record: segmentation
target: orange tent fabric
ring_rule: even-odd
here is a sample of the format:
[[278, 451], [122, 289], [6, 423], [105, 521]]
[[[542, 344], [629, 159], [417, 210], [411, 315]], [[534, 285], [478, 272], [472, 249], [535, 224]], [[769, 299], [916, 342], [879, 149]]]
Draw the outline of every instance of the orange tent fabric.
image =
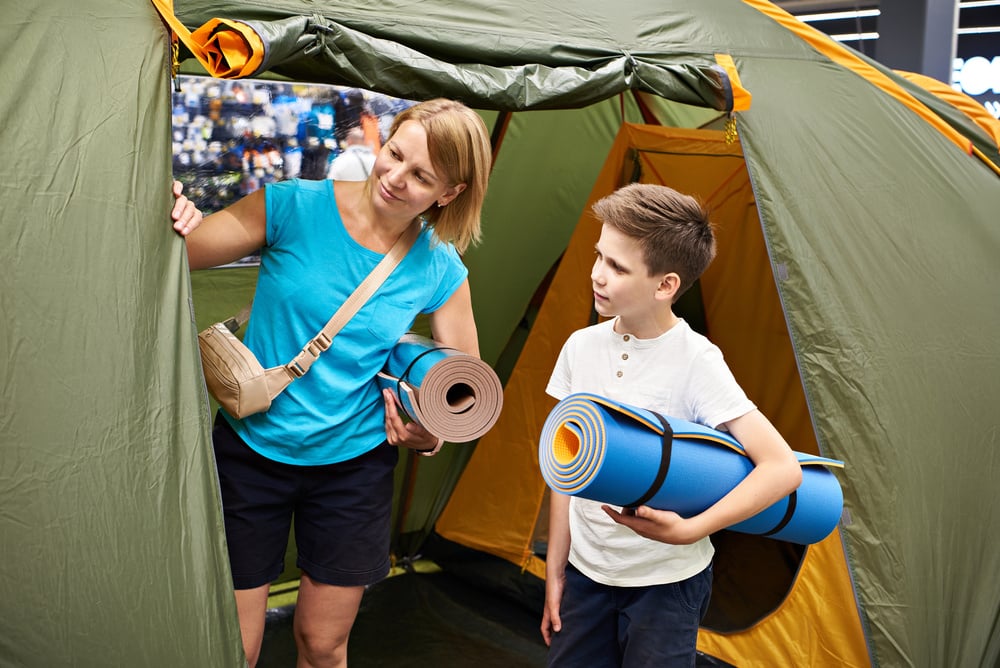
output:
[[[798, 451], [819, 454], [759, 222], [755, 201], [739, 143], [728, 141], [724, 132], [626, 124], [622, 127], [591, 194], [587, 207], [640, 173], [642, 182], [667, 183], [681, 191], [697, 194], [710, 211], [717, 228], [719, 255], [700, 281], [700, 288], [708, 334], [721, 348], [741, 385]], [[548, 493], [537, 464], [538, 438], [545, 419], [556, 401], [543, 392], [561, 346], [571, 332], [588, 324], [592, 307], [588, 279], [600, 226], [586, 211], [577, 225], [505, 391], [505, 410], [495, 428], [482, 438], [436, 527], [443, 537], [506, 559], [543, 578], [545, 561], [532, 550], [533, 539], [546, 527], [536, 527]], [[759, 657], [763, 665], [805, 665], [824, 655], [838, 666], [868, 666], [868, 654], [839, 532], [807, 549], [794, 583], [780, 608], [748, 630], [723, 635], [702, 629], [698, 647], [720, 658], [743, 665], [747, 656]], [[812, 628], [815, 619], [824, 619], [823, 629]]]

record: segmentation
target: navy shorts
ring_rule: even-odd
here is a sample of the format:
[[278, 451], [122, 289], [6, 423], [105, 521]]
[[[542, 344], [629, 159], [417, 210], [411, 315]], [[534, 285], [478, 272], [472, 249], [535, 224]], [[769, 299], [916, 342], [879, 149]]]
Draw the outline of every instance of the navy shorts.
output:
[[566, 566], [566, 579], [560, 608], [561, 632], [553, 634], [548, 659], [549, 667], [567, 668], [620, 667], [627, 668], [694, 668], [696, 659], [696, 646], [699, 624], [707, 609], [712, 587], [712, 565], [689, 579], [674, 583], [640, 587], [614, 587], [593, 582], [570, 564]]
[[390, 528], [395, 469], [399, 451], [386, 443], [352, 460], [322, 466], [296, 466], [270, 460], [246, 445], [222, 415], [218, 415], [212, 433], [222, 498], [226, 537], [235, 589], [251, 589], [273, 582], [284, 571], [284, 558], [293, 517], [298, 567], [316, 581], [337, 586], [360, 586], [372, 584], [386, 577], [389, 571]]

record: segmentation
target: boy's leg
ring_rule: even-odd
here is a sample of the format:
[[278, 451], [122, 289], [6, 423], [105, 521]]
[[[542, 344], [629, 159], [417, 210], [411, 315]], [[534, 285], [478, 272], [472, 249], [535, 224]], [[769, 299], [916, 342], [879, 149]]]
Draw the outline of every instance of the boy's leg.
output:
[[700, 573], [680, 582], [662, 585], [617, 590], [621, 592], [630, 591], [629, 600], [623, 600], [618, 631], [623, 651], [622, 668], [686, 668], [695, 666], [697, 634], [700, 622], [707, 610], [712, 586], [712, 565]]
[[566, 566], [566, 581], [560, 606], [561, 632], [553, 633], [548, 658], [548, 666], [552, 668], [589, 668], [618, 666], [620, 655], [617, 634], [616, 612], [614, 602], [614, 588], [594, 582], [570, 565]]

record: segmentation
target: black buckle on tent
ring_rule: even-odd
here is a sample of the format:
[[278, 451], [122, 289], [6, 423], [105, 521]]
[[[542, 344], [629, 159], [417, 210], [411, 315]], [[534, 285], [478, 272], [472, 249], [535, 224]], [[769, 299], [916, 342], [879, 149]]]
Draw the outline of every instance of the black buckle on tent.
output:
[[623, 506], [623, 513], [634, 515], [637, 507], [645, 504], [657, 493], [665, 480], [669, 469], [672, 452], [673, 431], [668, 421], [660, 414], [654, 413], [664, 429], [661, 439], [662, 454], [657, 474], [647, 491], [634, 502]]

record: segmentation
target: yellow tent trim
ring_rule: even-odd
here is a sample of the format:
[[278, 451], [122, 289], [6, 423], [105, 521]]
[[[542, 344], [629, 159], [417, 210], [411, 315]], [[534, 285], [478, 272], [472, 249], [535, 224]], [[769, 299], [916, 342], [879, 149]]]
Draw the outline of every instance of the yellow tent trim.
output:
[[172, 0], [152, 0], [154, 6], [174, 33], [185, 45], [211, 76], [219, 78], [242, 78], [251, 76], [258, 71], [263, 61], [264, 53], [263, 41], [253, 28], [245, 23], [225, 19], [213, 18], [192, 33], [180, 21], [174, 14]]
[[[699, 631], [698, 649], [734, 665], [745, 666], [801, 666], [836, 665], [845, 668], [869, 668], [872, 664], [857, 608], [839, 532], [835, 532], [821, 542], [809, 547], [799, 569], [797, 578], [786, 598], [776, 610], [747, 630], [733, 633], [717, 633], [703, 628]], [[827, 620], [819, 625], [816, 620]]]
[[[918, 85], [955, 107], [986, 132], [1000, 150], [1000, 121], [995, 118], [980, 104], [976, 100], [944, 83], [927, 76], [910, 72], [896, 70], [897, 74]], [[973, 146], [973, 153], [1000, 175], [1000, 169], [994, 160], [997, 156], [989, 157]]]
[[790, 14], [765, 0], [743, 0], [743, 2], [768, 16], [800, 38], [826, 57], [861, 76], [909, 108], [970, 156], [974, 154], [972, 143], [882, 72], [866, 63], [848, 49], [823, 33], [800, 21]]
[[911, 72], [896, 70], [897, 74], [918, 85], [957, 108], [985, 131], [1000, 149], [1000, 121], [995, 118], [987, 111], [985, 107], [969, 96], [938, 80], [928, 76]]
[[535, 555], [530, 554], [522, 565], [522, 570], [526, 571], [539, 578], [544, 580], [546, 576], [546, 563], [544, 559], [542, 559]]
[[735, 64], [731, 55], [727, 54], [715, 54], [716, 63], [724, 69], [729, 78], [733, 93], [733, 112], [744, 111], [750, 108], [752, 96], [750, 92], [743, 87]]

